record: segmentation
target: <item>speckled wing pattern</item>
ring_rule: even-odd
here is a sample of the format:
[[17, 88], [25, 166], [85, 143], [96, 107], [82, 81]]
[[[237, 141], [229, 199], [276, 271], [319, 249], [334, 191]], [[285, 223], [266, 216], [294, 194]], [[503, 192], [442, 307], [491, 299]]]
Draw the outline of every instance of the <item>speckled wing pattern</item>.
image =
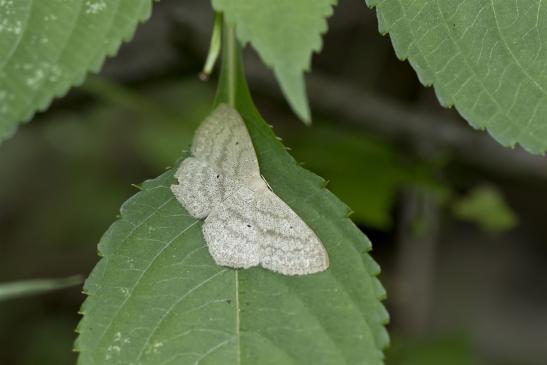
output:
[[319, 238], [297, 214], [271, 190], [261, 176], [255, 150], [243, 120], [236, 110], [222, 103], [202, 124], [195, 134], [192, 146], [192, 157], [183, 160], [175, 175], [179, 183], [170, 187], [176, 197], [192, 216], [205, 219], [202, 230], [211, 255], [217, 264], [235, 268], [247, 268], [260, 265], [267, 269], [287, 275], [303, 275], [322, 271], [329, 267], [328, 255]]

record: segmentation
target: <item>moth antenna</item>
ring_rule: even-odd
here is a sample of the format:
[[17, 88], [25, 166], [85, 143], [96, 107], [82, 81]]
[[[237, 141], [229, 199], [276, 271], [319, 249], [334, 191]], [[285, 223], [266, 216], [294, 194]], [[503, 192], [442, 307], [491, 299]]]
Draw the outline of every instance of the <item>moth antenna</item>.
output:
[[129, 185], [141, 191], [143, 190], [142, 186], [137, 184], [131, 184]]

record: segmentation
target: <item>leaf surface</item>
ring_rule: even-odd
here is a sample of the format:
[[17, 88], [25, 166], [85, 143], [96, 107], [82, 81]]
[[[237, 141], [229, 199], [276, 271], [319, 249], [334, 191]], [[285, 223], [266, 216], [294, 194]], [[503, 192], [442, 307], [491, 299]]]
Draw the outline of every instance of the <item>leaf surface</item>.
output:
[[390, 34], [394, 48], [399, 58], [408, 59], [424, 85], [434, 85], [439, 100], [445, 108], [454, 105], [460, 113], [473, 127], [486, 130], [503, 146], [514, 146], [517, 142], [532, 153], [544, 153], [547, 148], [547, 7], [541, 0], [507, 1], [487, 0], [365, 0], [369, 6], [376, 7], [380, 32]]
[[336, 4], [336, 0], [283, 0], [258, 2], [251, 0], [212, 0], [213, 6], [217, 11], [224, 13], [227, 22], [235, 24], [238, 37], [242, 43], [250, 42], [257, 51], [266, 65], [272, 68], [284, 94], [291, 106], [298, 116], [306, 122], [310, 121], [310, 113], [306, 94], [304, 76], [303, 72], [310, 69], [311, 56], [314, 51], [320, 51], [322, 45], [321, 34], [327, 32], [327, 23], [325, 18], [332, 14], [332, 7]]
[[148, 18], [151, 10], [151, 0], [2, 0], [0, 4], [0, 142], [13, 134], [18, 123], [29, 120], [35, 112], [47, 108], [54, 97], [64, 95], [71, 86], [82, 83], [88, 71], [98, 72], [106, 56], [111, 56], [116, 53], [122, 41], [127, 41], [133, 34], [138, 22]]
[[125, 203], [121, 210], [121, 219], [113, 224], [99, 244], [99, 253], [103, 256], [86, 283], [85, 290], [89, 296], [82, 308], [83, 318], [78, 329], [80, 333], [76, 347], [80, 353], [79, 364], [265, 364], [364, 364], [383, 364], [382, 350], [389, 341], [384, 326], [388, 316], [380, 301], [386, 294], [376, 277], [380, 269], [369, 256], [370, 242], [346, 216], [348, 208], [324, 187], [324, 180], [299, 166], [289, 154], [254, 108], [240, 69], [227, 71], [226, 60], [216, 103], [227, 102], [233, 99], [229, 92], [235, 92], [235, 105], [245, 120], [258, 155], [261, 171], [275, 192], [297, 212], [322, 240], [329, 253], [331, 265], [329, 269], [319, 274], [288, 277], [260, 268], [237, 270], [217, 266], [209, 254], [201, 233], [201, 221], [192, 218], [176, 200], [168, 187], [175, 182], [172, 169], [155, 179], [143, 184], [143, 190]]

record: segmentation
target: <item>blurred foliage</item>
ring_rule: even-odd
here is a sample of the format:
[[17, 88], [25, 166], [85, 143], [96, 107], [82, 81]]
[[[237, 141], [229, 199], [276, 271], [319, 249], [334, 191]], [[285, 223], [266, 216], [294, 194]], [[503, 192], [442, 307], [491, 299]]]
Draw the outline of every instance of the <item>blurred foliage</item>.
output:
[[467, 221], [477, 223], [484, 231], [496, 232], [508, 230], [514, 228], [518, 222], [518, 218], [506, 202], [501, 192], [493, 186], [478, 186], [470, 191], [467, 195], [455, 201], [452, 206], [452, 211], [455, 217]]
[[213, 83], [200, 82], [197, 78], [175, 83], [167, 83], [159, 85], [144, 95], [128, 88], [102, 78], [94, 77], [88, 79], [82, 89], [106, 101], [111, 107], [111, 112], [115, 113], [121, 109], [130, 114], [136, 124], [133, 128], [132, 140], [135, 151], [147, 165], [157, 168], [165, 168], [169, 166], [180, 156], [181, 150], [190, 146], [193, 133], [198, 124], [210, 111], [214, 94]]
[[77, 285], [83, 282], [83, 278], [79, 276], [73, 276], [73, 277], [54, 279], [44, 279], [20, 281], [5, 283], [0, 283], [0, 301], [26, 296], [33, 295]]
[[75, 336], [74, 329], [78, 319], [77, 308], [83, 297], [80, 293], [81, 287], [74, 287], [61, 291], [57, 291], [36, 296], [0, 302], [0, 340], [2, 344], [0, 348], [0, 363], [8, 365], [43, 365], [71, 365], [75, 363], [76, 357], [72, 351]]
[[442, 192], [446, 189], [434, 178], [435, 166], [402, 158], [392, 146], [360, 132], [342, 129], [333, 124], [319, 122], [300, 133], [287, 135], [288, 145], [292, 147], [292, 154], [298, 160], [304, 162], [305, 166], [330, 181], [328, 188], [350, 206], [354, 213], [351, 219], [377, 229], [386, 230], [392, 227], [392, 209], [399, 191], [405, 186], [420, 186], [425, 189]]
[[74, 340], [74, 324], [69, 318], [62, 318], [50, 317], [37, 322], [29, 329], [30, 334], [26, 340], [25, 346], [21, 358], [21, 365], [34, 365], [38, 364], [51, 365], [75, 364], [75, 353], [71, 351]]
[[391, 348], [387, 351], [387, 365], [478, 365], [477, 361], [474, 357], [470, 339], [466, 336], [462, 334], [450, 334], [448, 335], [441, 335], [429, 338], [394, 338]]

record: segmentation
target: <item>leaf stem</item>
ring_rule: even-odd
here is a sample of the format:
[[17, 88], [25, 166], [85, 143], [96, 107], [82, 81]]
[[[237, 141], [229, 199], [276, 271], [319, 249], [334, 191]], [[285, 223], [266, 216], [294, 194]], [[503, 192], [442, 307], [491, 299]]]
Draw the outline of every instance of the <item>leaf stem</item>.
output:
[[224, 38], [226, 50], [225, 57], [227, 57], [226, 63], [227, 67], [228, 101], [229, 105], [235, 107], [236, 88], [237, 72], [237, 42], [235, 34], [235, 27], [232, 25], [230, 25], [225, 22], [225, 38]]
[[0, 283], [0, 301], [19, 297], [39, 294], [50, 291], [75, 286], [81, 284], [84, 279], [79, 275], [78, 275], [57, 279], [45, 279], [27, 280], [4, 283]]
[[212, 72], [214, 66], [219, 55], [221, 46], [222, 20], [222, 13], [216, 13], [214, 24], [213, 32], [211, 38], [209, 50], [204, 67], [202, 71], [199, 76], [201, 80], [207, 80]]

